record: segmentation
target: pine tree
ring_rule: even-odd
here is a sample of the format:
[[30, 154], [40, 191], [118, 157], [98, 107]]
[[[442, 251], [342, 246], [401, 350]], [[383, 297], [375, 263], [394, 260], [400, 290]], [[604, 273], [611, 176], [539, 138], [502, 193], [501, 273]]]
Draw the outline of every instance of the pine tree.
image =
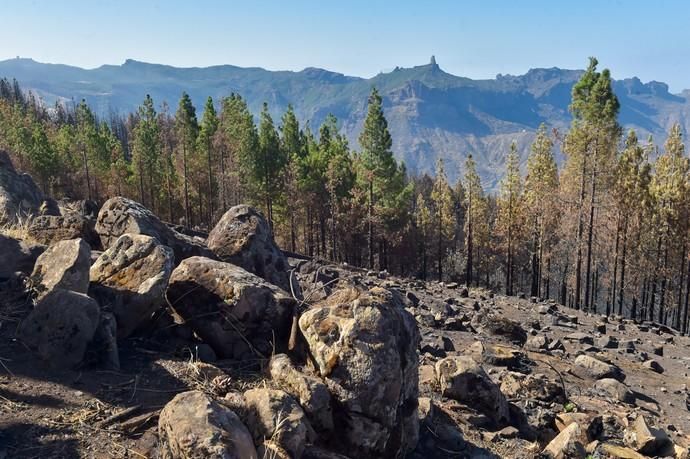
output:
[[553, 154], [553, 142], [547, 133], [546, 126], [542, 124], [531, 147], [531, 151], [527, 163], [527, 173], [524, 192], [527, 223], [531, 229], [530, 241], [531, 287], [531, 296], [541, 296], [541, 289], [543, 269], [543, 257], [549, 248], [545, 246], [547, 241], [554, 238], [558, 214], [556, 209], [558, 188], [558, 175], [557, 166]]
[[256, 195], [265, 205], [267, 219], [272, 231], [274, 226], [274, 203], [279, 199], [282, 188], [284, 169], [286, 162], [280, 148], [280, 139], [268, 110], [268, 104], [264, 103], [260, 118], [258, 137], [258, 150], [250, 153], [245, 165], [250, 177], [250, 184]]
[[430, 235], [431, 213], [422, 193], [421, 192], [417, 195], [415, 207], [415, 223], [420, 237], [418, 243], [420, 249], [422, 260], [422, 279], [426, 280], [427, 274], [427, 241]]
[[465, 280], [468, 287], [472, 282], [475, 269], [475, 259], [479, 248], [486, 244], [486, 239], [488, 236], [488, 225], [487, 206], [480, 178], [476, 170], [476, 163], [470, 154], [465, 163], [465, 206], [466, 210], [465, 217], [465, 243], [466, 257]]
[[[570, 108], [573, 115], [573, 123], [565, 141], [564, 150], [568, 157], [564, 174], [567, 180], [571, 180], [570, 189], [574, 192], [578, 183], [577, 200], [570, 196], [565, 200], [578, 203], [574, 207], [577, 214], [575, 286], [574, 307], [589, 310], [591, 301], [592, 259], [594, 242], [595, 212], [598, 194], [605, 194], [611, 179], [605, 172], [613, 169], [617, 142], [620, 132], [617, 117], [620, 105], [617, 98], [613, 92], [610, 73], [607, 69], [597, 73], [598, 60], [590, 58], [589, 67], [572, 89], [572, 102]], [[585, 281], [584, 302], [582, 300], [582, 251], [585, 244], [585, 228], [587, 230], [586, 241]]]
[[[616, 172], [616, 178], [613, 191], [613, 197], [616, 208], [617, 231], [614, 253], [614, 270], [611, 291], [611, 309], [615, 310], [616, 303], [618, 307], [618, 314], [623, 314], [625, 291], [627, 285], [626, 272], [629, 262], [628, 251], [640, 246], [633, 241], [639, 240], [639, 233], [648, 215], [650, 203], [649, 188], [651, 177], [651, 168], [647, 160], [646, 150], [639, 144], [636, 133], [631, 130], [626, 137], [624, 149], [619, 157]], [[633, 240], [629, 236], [632, 230], [636, 230], [638, 234]], [[634, 317], [636, 311], [631, 311]], [[620, 272], [620, 280], [617, 279]]]
[[214, 159], [213, 140], [218, 128], [219, 122], [212, 98], [208, 96], [204, 110], [198, 138], [198, 144], [197, 148], [205, 162], [207, 171], [207, 188], [206, 193], [208, 202], [207, 211], [208, 209], [207, 220], [208, 229], [213, 226], [214, 216], [214, 197], [216, 193], [214, 181], [213, 166]]
[[189, 183], [191, 179], [190, 168], [190, 158], [195, 156], [196, 144], [199, 129], [196, 115], [196, 111], [188, 94], [183, 91], [175, 117], [176, 133], [178, 140], [178, 151], [181, 153], [183, 174], [182, 173], [185, 214], [185, 224], [192, 225], [192, 219], [189, 194]]
[[223, 100], [219, 126], [216, 137], [220, 159], [219, 163], [220, 168], [218, 181], [220, 186], [221, 204], [224, 209], [231, 205], [236, 205], [242, 202], [246, 193], [248, 178], [248, 165], [258, 150], [258, 137], [253, 117], [242, 97], [234, 93]]
[[[135, 165], [135, 175], [138, 179], [141, 203], [155, 209], [161, 185], [161, 150], [160, 127], [152, 98], [148, 94], [138, 110], [138, 123], [134, 129], [133, 152], [133, 161]], [[145, 196], [148, 188], [148, 200]]]
[[392, 153], [392, 139], [388, 128], [388, 124], [383, 112], [382, 99], [376, 88], [372, 88], [368, 101], [368, 111], [364, 122], [364, 126], [359, 138], [361, 153], [359, 180], [367, 192], [367, 231], [368, 263], [370, 268], [374, 268], [374, 246], [375, 208], [377, 201], [387, 194], [387, 187], [392, 185], [392, 178], [398, 174], [397, 165]]
[[437, 226], [437, 267], [439, 280], [443, 280], [443, 274], [442, 269], [445, 245], [445, 241], [451, 239], [455, 232], [455, 223], [452, 190], [450, 189], [444, 169], [443, 160], [439, 159], [436, 166], [436, 176], [431, 195], [431, 200], [433, 204], [434, 221]]
[[286, 161], [284, 180], [284, 189], [286, 193], [286, 213], [289, 217], [290, 235], [290, 245], [293, 252], [297, 251], [297, 216], [301, 202], [298, 189], [298, 183], [299, 163], [305, 151], [302, 141], [303, 137], [292, 105], [289, 105], [281, 120], [281, 134], [280, 145], [282, 154]]
[[[649, 320], [657, 320], [661, 323], [665, 322], [664, 317], [667, 300], [666, 296], [667, 292], [669, 256], [671, 250], [680, 250], [677, 244], [686, 237], [681, 218], [686, 216], [683, 208], [687, 206], [688, 190], [688, 175], [690, 168], [689, 159], [685, 157], [681, 131], [679, 124], [674, 124], [664, 147], [664, 154], [659, 157], [655, 163], [655, 172], [650, 183], [650, 192], [655, 204], [655, 220], [657, 224], [657, 259], [652, 290], [651, 300], [649, 304]], [[655, 307], [659, 315], [655, 318]], [[685, 252], [681, 258], [685, 259]]]
[[506, 172], [500, 186], [500, 192], [497, 202], [498, 207], [497, 230], [503, 240], [505, 263], [505, 286], [507, 295], [513, 295], [514, 277], [515, 251], [520, 239], [522, 212], [522, 180], [520, 175], [516, 143], [512, 142], [506, 162]]

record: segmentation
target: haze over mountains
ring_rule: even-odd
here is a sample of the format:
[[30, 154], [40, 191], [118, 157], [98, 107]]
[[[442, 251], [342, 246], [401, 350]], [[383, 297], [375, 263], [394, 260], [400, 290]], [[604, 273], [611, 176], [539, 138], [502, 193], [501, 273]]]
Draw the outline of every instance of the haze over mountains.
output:
[[[334, 114], [354, 147], [358, 148], [357, 138], [365, 116], [367, 96], [373, 84], [384, 95], [384, 105], [394, 142], [394, 153], [414, 172], [433, 172], [436, 158], [444, 158], [449, 179], [454, 182], [462, 171], [462, 164], [469, 153], [474, 156], [486, 188], [495, 188], [504, 171], [504, 159], [513, 140], [517, 141], [524, 163], [535, 131], [542, 122], [563, 132], [570, 122], [568, 110], [571, 88], [580, 75], [581, 70], [533, 69], [521, 76], [499, 75], [494, 79], [474, 80], [445, 73], [432, 57], [431, 63], [410, 68], [398, 68], [368, 79], [348, 76], [316, 68], [308, 68], [298, 72], [247, 68], [225, 65], [202, 68], [180, 68], [128, 60], [122, 65], [106, 65], [89, 70], [65, 65], [40, 63], [29, 59], [13, 59], [0, 62], [0, 77], [16, 78], [24, 88], [34, 91], [47, 103], [85, 99], [102, 117], [114, 112], [134, 112], [148, 92], [158, 105], [165, 101], [175, 110], [181, 91], [188, 91], [199, 111], [209, 94], [216, 102], [233, 92], [241, 94], [248, 102], [250, 109], [257, 115], [263, 102], [268, 102], [276, 123], [289, 104], [293, 105], [301, 122], [308, 122], [315, 131], [329, 113]], [[685, 133], [690, 127], [690, 90], [671, 95], [666, 84], [659, 82], [644, 83], [634, 77], [615, 81], [614, 88], [621, 102], [620, 121], [626, 128], [635, 128], [642, 140], [652, 133], [657, 144], [662, 144], [672, 123], [680, 122]]]

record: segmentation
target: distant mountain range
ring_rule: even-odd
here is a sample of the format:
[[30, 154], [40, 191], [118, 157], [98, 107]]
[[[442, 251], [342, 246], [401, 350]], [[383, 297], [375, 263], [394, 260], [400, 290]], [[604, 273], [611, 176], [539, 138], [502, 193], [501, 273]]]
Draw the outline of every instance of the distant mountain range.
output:
[[[372, 86], [376, 86], [384, 97], [384, 108], [394, 140], [394, 152], [414, 173], [433, 172], [436, 158], [443, 157], [450, 180], [455, 181], [462, 172], [462, 165], [468, 154], [474, 155], [486, 189], [494, 189], [504, 172], [504, 160], [512, 140], [517, 141], [524, 163], [536, 128], [543, 122], [562, 131], [570, 124], [569, 106], [571, 89], [582, 71], [555, 68], [530, 70], [521, 76], [499, 75], [494, 79], [476, 80], [452, 75], [443, 71], [433, 58], [429, 64], [382, 73], [368, 79], [353, 77], [316, 68], [307, 68], [299, 72], [279, 71], [223, 65], [203, 68], [181, 68], [128, 60], [122, 65], [104, 65], [94, 70], [17, 58], [0, 62], [0, 77], [16, 78], [24, 88], [34, 91], [49, 105], [57, 100], [78, 101], [83, 98], [101, 115], [135, 110], [148, 92], [158, 104], [166, 101], [174, 112], [182, 90], [188, 92], [200, 111], [209, 94], [217, 101], [233, 92], [241, 94], [248, 102], [250, 109], [257, 115], [263, 102], [268, 102], [276, 123], [289, 104], [293, 105], [301, 122], [309, 121], [315, 131], [329, 113], [335, 115], [354, 148], [359, 149], [357, 139], [366, 111], [366, 100]], [[690, 91], [672, 95], [666, 84], [654, 81], [645, 83], [634, 77], [615, 81], [615, 91], [621, 102], [620, 122], [627, 128], [635, 128], [642, 139], [651, 133], [657, 143], [662, 144], [671, 125], [679, 121], [686, 133], [690, 127]]]

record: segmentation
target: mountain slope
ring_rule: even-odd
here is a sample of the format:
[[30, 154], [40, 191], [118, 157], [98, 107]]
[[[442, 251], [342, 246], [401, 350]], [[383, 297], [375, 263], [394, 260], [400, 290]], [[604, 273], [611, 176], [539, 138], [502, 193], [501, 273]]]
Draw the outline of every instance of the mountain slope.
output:
[[[520, 76], [501, 75], [489, 80], [474, 80], [445, 73], [435, 62], [411, 68], [401, 68], [366, 79], [348, 76], [316, 68], [308, 68], [298, 72], [247, 68], [225, 65], [202, 68], [180, 68], [128, 60], [122, 65], [106, 65], [90, 70], [63, 65], [38, 63], [30, 59], [13, 59], [0, 62], [0, 77], [16, 78], [24, 87], [33, 90], [50, 105], [57, 100], [86, 99], [103, 117], [112, 112], [134, 111], [147, 92], [159, 103], [166, 102], [174, 109], [182, 91], [187, 91], [199, 108], [210, 94], [216, 101], [232, 92], [240, 93], [247, 100], [252, 111], [257, 114], [263, 102], [268, 102], [274, 116], [278, 118], [291, 103], [301, 121], [317, 127], [330, 112], [341, 121], [343, 131], [355, 147], [365, 114], [367, 96], [372, 86], [376, 86], [384, 96], [384, 105], [394, 140], [394, 151], [414, 173], [432, 172], [437, 157], [444, 158], [450, 179], [457, 180], [467, 154], [473, 154], [487, 189], [495, 188], [503, 172], [504, 159], [511, 141], [517, 141], [524, 162], [535, 130], [542, 122], [561, 130], [566, 129], [570, 121], [568, 110], [571, 89], [581, 70], [533, 69]], [[620, 121], [625, 127], [637, 129], [641, 139], [652, 133], [658, 143], [662, 143], [671, 124], [678, 120], [686, 132], [690, 126], [690, 93], [686, 91], [679, 95], [669, 93], [667, 84], [657, 82], [643, 83], [637, 78], [615, 81], [614, 88], [621, 101]]]

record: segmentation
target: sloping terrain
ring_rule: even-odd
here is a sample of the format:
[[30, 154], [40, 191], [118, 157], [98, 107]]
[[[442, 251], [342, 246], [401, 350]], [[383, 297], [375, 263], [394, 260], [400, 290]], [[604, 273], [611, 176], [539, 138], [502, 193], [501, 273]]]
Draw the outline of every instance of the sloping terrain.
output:
[[[465, 158], [470, 153], [476, 158], [479, 172], [488, 189], [495, 187], [503, 172], [505, 156], [512, 141], [517, 141], [524, 162], [535, 130], [543, 122], [562, 131], [569, 125], [570, 90], [580, 74], [579, 70], [534, 69], [521, 76], [500, 75], [490, 80], [473, 80], [445, 73], [435, 62], [411, 68], [399, 68], [367, 79], [347, 76], [313, 67], [297, 72], [244, 68], [226, 65], [203, 68], [178, 68], [129, 60], [121, 65], [106, 65], [90, 70], [62, 65], [38, 63], [29, 59], [13, 59], [0, 62], [0, 77], [16, 78], [22, 86], [39, 94], [48, 104], [85, 98], [101, 116], [107, 117], [112, 112], [135, 111], [147, 93], [159, 104], [166, 101], [173, 111], [182, 92], [187, 91], [199, 109], [210, 94], [217, 101], [233, 92], [241, 94], [248, 102], [250, 108], [256, 115], [266, 100], [276, 120], [292, 103], [301, 122], [309, 122], [314, 130], [330, 112], [337, 117], [354, 147], [366, 113], [366, 100], [371, 87], [375, 86], [381, 91], [394, 142], [394, 151], [413, 173], [433, 172], [436, 159], [442, 156], [447, 162], [446, 170], [452, 182], [458, 178]], [[616, 80], [614, 88], [621, 102], [620, 122], [627, 128], [635, 128], [641, 140], [652, 134], [658, 145], [662, 144], [671, 125], [678, 121], [687, 133], [690, 110], [686, 91], [678, 95], [671, 94], [664, 83], [655, 82], [643, 83], [637, 78]]]

